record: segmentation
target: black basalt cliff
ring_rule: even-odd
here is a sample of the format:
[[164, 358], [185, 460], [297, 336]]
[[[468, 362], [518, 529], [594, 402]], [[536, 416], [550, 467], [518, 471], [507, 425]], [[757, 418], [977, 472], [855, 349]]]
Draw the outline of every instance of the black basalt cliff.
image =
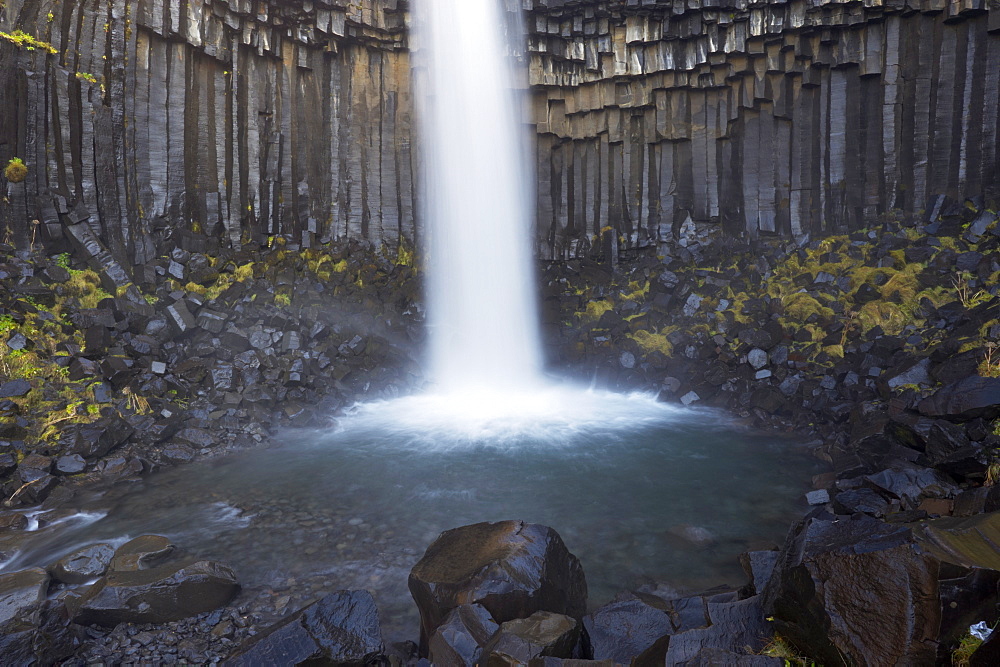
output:
[[[611, 226], [625, 248], [654, 244], [688, 222], [719, 226], [734, 235], [821, 235], [850, 231], [888, 210], [929, 211], [932, 195], [1000, 197], [1000, 4], [995, 0], [786, 1], [529, 0], [526, 6], [527, 50], [517, 55], [527, 64], [530, 106], [525, 118], [536, 130], [538, 244], [540, 257], [559, 258], [586, 254], [599, 231]], [[6, 183], [1, 222], [22, 245], [34, 236], [59, 241], [67, 226], [85, 221], [138, 283], [146, 279], [142, 267], [186, 234], [202, 235], [228, 247], [280, 233], [303, 246], [335, 237], [391, 245], [418, 237], [419, 151], [414, 133], [406, 0], [320, 1], [8, 0], [0, 11], [0, 161], [20, 156], [30, 168], [24, 183]]]

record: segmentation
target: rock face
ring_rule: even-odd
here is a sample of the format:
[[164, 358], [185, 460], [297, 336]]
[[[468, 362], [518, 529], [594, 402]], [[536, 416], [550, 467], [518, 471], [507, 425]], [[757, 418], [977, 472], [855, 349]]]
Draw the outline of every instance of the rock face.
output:
[[776, 631], [793, 642], [802, 651], [825, 664], [934, 664], [939, 646], [958, 639], [975, 618], [996, 618], [994, 605], [1000, 580], [1000, 555], [992, 545], [1000, 535], [1000, 514], [992, 513], [965, 519], [941, 519], [914, 527], [886, 524], [861, 514], [849, 518], [818, 514], [802, 522], [790, 535], [763, 597], [767, 612], [774, 617]]
[[140, 266], [153, 257], [166, 231], [204, 233], [228, 245], [239, 245], [243, 234], [254, 237], [280, 232], [307, 244], [311, 238], [348, 236], [393, 245], [401, 235], [414, 236], [410, 79], [405, 43], [403, 3], [393, 0], [321, 3], [145, 0], [102, 7], [58, 0], [44, 6], [31, 0], [8, 4], [0, 29], [10, 33], [16, 28], [66, 51], [64, 58], [40, 48], [28, 51], [0, 39], [0, 59], [7, 65], [0, 77], [0, 110], [21, 109], [16, 121], [0, 125], [1, 158], [22, 157], [29, 173], [4, 211], [18, 238], [28, 234], [30, 219], [38, 218], [49, 237], [63, 238], [63, 226], [88, 221], [120, 264]]
[[585, 577], [578, 559], [568, 551], [558, 534], [549, 527], [517, 521], [481, 523], [445, 531], [430, 546], [409, 575], [409, 589], [421, 613], [421, 654], [427, 655], [428, 641], [452, 610], [463, 604], [480, 604], [497, 623], [528, 617], [536, 611], [549, 611], [579, 619], [585, 613], [587, 594]]
[[374, 600], [368, 591], [339, 591], [328, 595], [255, 637], [239, 649], [236, 654], [223, 664], [229, 666], [329, 664], [361, 667], [372, 663], [383, 651], [379, 620]]
[[[668, 0], [573, 2], [565, 0], [532, 0], [530, 15], [529, 55], [539, 170], [538, 219], [546, 253], [556, 258], [574, 255], [607, 225], [613, 227], [623, 247], [645, 244], [671, 232], [678, 234], [686, 221], [718, 223], [731, 232], [795, 234], [857, 229], [863, 219], [892, 208], [933, 213], [935, 193], [999, 195], [996, 104], [969, 105], [981, 95], [994, 101], [1000, 88], [1000, 38], [996, 4], [984, 15], [985, 3], [943, 4], [922, 0], [901, 5], [881, 1], [850, 5], [834, 0], [746, 3], [678, 3]], [[978, 147], [963, 154], [964, 145]]]
[[[795, 234], [859, 228], [864, 217], [895, 208], [934, 211], [931, 193], [997, 196], [997, 117], [991, 113], [1000, 87], [1000, 20], [994, 3], [870, 2], [859, 5], [830, 0], [757, 3], [679, 4], [671, 0], [526, 1], [527, 51], [514, 55], [526, 61], [531, 89], [530, 120], [537, 133], [539, 243], [544, 256], [562, 257], [587, 253], [598, 234], [617, 251], [679, 233], [686, 222], [721, 224], [732, 232]], [[14, 65], [0, 73], [0, 109], [11, 110], [0, 130], [1, 159], [24, 157], [29, 171], [24, 183], [11, 184], [1, 215], [22, 243], [30, 239], [32, 218], [51, 239], [92, 229], [121, 266], [138, 267], [159, 254], [167, 231], [207, 235], [225, 246], [279, 232], [305, 244], [330, 236], [393, 244], [402, 236], [414, 240], [417, 161], [413, 137], [406, 4], [397, 0], [319, 3], [143, 0], [108, 9], [87, 3], [9, 1], [0, 30], [19, 29], [54, 46], [27, 51], [0, 39], [0, 59]]]

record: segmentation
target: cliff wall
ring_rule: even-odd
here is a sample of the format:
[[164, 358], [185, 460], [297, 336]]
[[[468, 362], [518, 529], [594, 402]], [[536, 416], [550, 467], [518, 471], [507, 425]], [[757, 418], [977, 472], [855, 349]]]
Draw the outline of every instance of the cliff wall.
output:
[[[410, 83], [403, 5], [395, 0], [344, 2], [217, 0], [8, 0], [0, 13], [0, 27], [9, 37], [0, 40], [0, 159], [20, 155], [30, 167], [27, 181], [17, 185], [4, 183], [9, 198], [3, 221], [21, 241], [35, 233], [60, 238], [64, 225], [87, 221], [116, 257], [139, 268], [185, 233], [231, 246], [281, 232], [306, 245], [318, 238], [349, 237], [393, 244], [402, 235], [414, 237]], [[16, 29], [50, 44], [54, 53], [16, 41]], [[44, 229], [31, 230], [31, 219], [40, 219]]]
[[993, 0], [875, 0], [857, 1], [793, 0], [785, 2], [650, 0], [530, 0], [530, 80], [534, 93], [533, 114], [538, 130], [539, 215], [544, 253], [553, 258], [576, 254], [603, 227], [612, 226], [627, 245], [642, 245], [677, 230], [686, 220], [717, 223], [730, 233], [825, 234], [858, 228], [863, 222], [891, 209], [922, 211], [933, 194], [1000, 196], [1000, 136], [997, 132], [1000, 82], [1000, 2]]
[[[687, 220], [720, 227], [731, 234], [819, 235], [851, 229], [892, 208], [921, 211], [935, 193], [1000, 199], [1000, 0], [905, 0], [749, 2], [742, 0], [522, 0], [528, 34], [525, 61], [531, 93], [527, 120], [537, 131], [539, 255], [556, 258], [586, 253], [601, 230], [610, 227], [624, 247], [643, 246], [678, 231]], [[139, 268], [185, 238], [234, 247], [281, 232], [300, 244], [344, 237], [394, 245], [401, 237], [416, 241], [417, 153], [414, 139], [405, 0], [81, 0], [7, 0], [0, 13], [0, 161], [22, 156], [30, 170], [25, 183], [0, 182], [7, 198], [0, 208], [0, 227], [21, 243], [63, 236], [66, 226], [85, 221], [122, 264]], [[53, 53], [20, 37], [18, 30], [52, 46]]]

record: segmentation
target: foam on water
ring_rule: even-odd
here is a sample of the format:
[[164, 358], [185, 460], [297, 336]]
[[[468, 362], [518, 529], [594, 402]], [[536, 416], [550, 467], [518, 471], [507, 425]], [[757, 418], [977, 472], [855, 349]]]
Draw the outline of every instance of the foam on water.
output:
[[380, 433], [380, 437], [372, 443], [372, 447], [415, 448], [430, 452], [473, 447], [508, 449], [528, 444], [550, 448], [573, 447], [581, 437], [601, 436], [611, 443], [625, 435], [653, 426], [702, 419], [702, 412], [674, 407], [657, 401], [654, 395], [641, 393], [621, 394], [553, 384], [519, 392], [473, 388], [460, 392], [427, 393], [387, 401], [358, 404], [340, 424], [340, 431]]

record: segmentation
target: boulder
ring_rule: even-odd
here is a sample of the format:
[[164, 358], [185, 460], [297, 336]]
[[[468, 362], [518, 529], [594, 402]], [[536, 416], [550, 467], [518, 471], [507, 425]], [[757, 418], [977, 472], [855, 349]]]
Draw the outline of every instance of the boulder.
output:
[[665, 659], [665, 664], [674, 665], [687, 663], [706, 649], [718, 649], [734, 653], [759, 652], [767, 645], [774, 633], [771, 623], [766, 620], [763, 605], [759, 595], [744, 600], [724, 602], [706, 602], [710, 624], [706, 627], [694, 629], [679, 633], [670, 638]]
[[921, 401], [917, 406], [920, 413], [929, 417], [947, 419], [953, 421], [967, 421], [980, 417], [984, 419], [994, 419], [1000, 415], [1000, 378], [972, 376], [946, 386]]
[[119, 547], [115, 552], [109, 569], [116, 571], [132, 571], [150, 569], [164, 562], [175, 553], [176, 548], [167, 537], [156, 535], [144, 535], [133, 539]]
[[904, 462], [900, 462], [886, 469], [865, 477], [866, 483], [876, 490], [901, 500], [908, 510], [916, 507], [922, 498], [951, 498], [958, 494], [959, 488], [946, 476], [935, 470]]
[[776, 631], [812, 658], [827, 665], [862, 664], [934, 664], [938, 648], [966, 630], [969, 619], [996, 618], [997, 583], [1000, 579], [1000, 554], [993, 545], [1000, 541], [1000, 513], [986, 514], [964, 519], [945, 518], [912, 526], [886, 524], [861, 513], [846, 519], [818, 512], [798, 524], [789, 534], [774, 574], [764, 592], [765, 611], [774, 618]]
[[451, 611], [429, 640], [429, 658], [432, 663], [446, 665], [474, 665], [479, 659], [482, 649], [499, 627], [484, 607], [476, 605], [462, 605]]
[[6, 574], [0, 575], [0, 628], [4, 628], [26, 613], [35, 609], [45, 600], [49, 584], [49, 574], [39, 567]]
[[709, 621], [705, 600], [699, 596], [666, 601], [656, 596], [637, 592], [623, 596], [617, 600], [605, 605], [583, 619], [583, 623], [589, 645], [588, 653], [598, 660], [611, 660], [617, 663], [628, 664], [634, 661], [661, 664], [666, 653], [670, 635], [708, 625]]
[[373, 663], [383, 652], [380, 624], [374, 599], [368, 591], [339, 591], [327, 595], [247, 641], [223, 664], [228, 667], [267, 665], [314, 665], [363, 666]]
[[22, 397], [28, 394], [31, 390], [31, 385], [27, 380], [21, 379], [16, 379], [0, 384], [0, 398]]
[[761, 593], [769, 580], [772, 574], [780, 552], [773, 550], [768, 551], [751, 551], [740, 554], [739, 559], [741, 565], [749, 580], [748, 584], [742, 589], [745, 598]]
[[101, 543], [88, 546], [73, 552], [61, 558], [48, 568], [52, 577], [58, 581], [69, 584], [82, 584], [104, 575], [108, 569], [115, 552], [115, 548], [111, 544]]
[[39, 567], [7, 574], [0, 575], [0, 654], [5, 665], [43, 665], [58, 664], [71, 655], [76, 648], [76, 639], [69, 627], [68, 618], [63, 607], [57, 603], [46, 601], [46, 595], [50, 580], [48, 574]]
[[487, 667], [515, 667], [529, 663], [539, 657], [571, 658], [580, 640], [580, 622], [568, 616], [539, 610], [526, 619], [517, 619], [503, 623], [495, 634], [483, 649], [482, 654], [486, 658], [482, 662]]
[[227, 603], [239, 592], [240, 586], [232, 569], [218, 562], [178, 558], [168, 539], [158, 536], [142, 536], [125, 544], [114, 553], [107, 574], [69, 603], [74, 622], [87, 625], [113, 626], [119, 623], [163, 623], [179, 620], [214, 609]]
[[504, 521], [469, 525], [444, 532], [428, 548], [424, 555], [411, 571], [408, 584], [421, 616], [421, 655], [427, 655], [429, 639], [451, 611], [461, 604], [481, 604], [497, 623], [527, 617], [537, 611], [548, 611], [580, 618], [586, 611], [587, 588], [584, 573], [578, 559], [568, 551], [559, 535], [549, 527], [517, 521]]

